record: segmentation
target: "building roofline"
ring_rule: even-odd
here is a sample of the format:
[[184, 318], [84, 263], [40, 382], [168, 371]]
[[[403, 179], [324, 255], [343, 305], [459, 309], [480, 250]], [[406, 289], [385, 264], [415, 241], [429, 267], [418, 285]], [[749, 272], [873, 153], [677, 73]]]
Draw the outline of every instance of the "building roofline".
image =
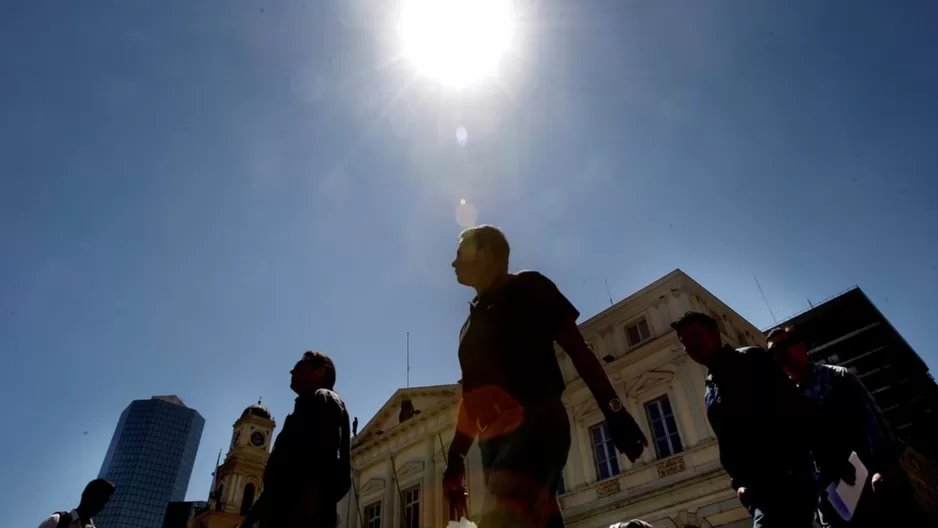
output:
[[174, 395], [159, 395], [155, 396], [151, 396], [151, 400], [157, 400], [166, 401], [166, 402], [181, 406], [181, 407], [188, 408], [182, 400], [178, 396]]
[[649, 284], [621, 299], [608, 308], [604, 309], [578, 324], [578, 326], [585, 326], [590, 324], [617, 310], [619, 308], [625, 305], [632, 300], [652, 291], [674, 278], [681, 276], [686, 276], [688, 275], [678, 268], [677, 268]]
[[[810, 311], [820, 307], [853, 291], [854, 290], [859, 290], [862, 295], [869, 301], [869, 299], [858, 285], [854, 285], [843, 290], [820, 301], [819, 303], [813, 304], [807, 308], [797, 312], [777, 323], [765, 328], [762, 332], [765, 332], [779, 326], [783, 325], [800, 316]], [[873, 305], [872, 300], [869, 304]]]

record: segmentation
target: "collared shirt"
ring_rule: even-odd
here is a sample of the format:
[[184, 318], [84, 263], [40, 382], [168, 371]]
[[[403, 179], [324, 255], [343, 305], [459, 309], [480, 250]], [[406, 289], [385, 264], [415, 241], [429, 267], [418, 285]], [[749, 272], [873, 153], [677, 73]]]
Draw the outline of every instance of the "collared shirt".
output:
[[719, 442], [721, 463], [733, 479], [733, 487], [771, 487], [780, 476], [794, 472], [813, 475], [810, 434], [816, 415], [811, 403], [788, 376], [774, 363], [766, 351], [755, 346], [736, 350], [727, 346], [716, 353], [709, 366], [710, 372], [706, 380], [705, 401], [709, 420]]
[[885, 419], [871, 395], [856, 376], [843, 367], [810, 362], [808, 370], [800, 379], [800, 386], [805, 393], [818, 407], [821, 419], [820, 424], [822, 428], [818, 433], [836, 450], [841, 458], [846, 459], [854, 450], [872, 473], [897, 459], [898, 453], [895, 439]]
[[473, 419], [489, 405], [518, 404], [524, 406], [559, 401], [565, 385], [555, 352], [554, 341], [558, 330], [565, 321], [576, 321], [579, 313], [548, 278], [535, 271], [523, 271], [514, 275], [500, 287], [474, 299], [470, 306], [470, 313], [460, 332], [459, 357], [463, 378], [462, 382], [465, 406]]
[[337, 502], [345, 495], [350, 487], [350, 449], [349, 419], [344, 402], [336, 392], [321, 388], [313, 393], [296, 398], [294, 412], [285, 419], [283, 427], [275, 442], [266, 466], [264, 476], [264, 502], [275, 508], [292, 502], [306, 491], [315, 490], [326, 501]]
[[[72, 509], [68, 514], [72, 520], [68, 527], [71, 528], [94, 528], [93, 520], [89, 519], [87, 526], [81, 522], [80, 517], [76, 509]], [[59, 514], [55, 513], [42, 523], [38, 528], [56, 528], [60, 520]]]

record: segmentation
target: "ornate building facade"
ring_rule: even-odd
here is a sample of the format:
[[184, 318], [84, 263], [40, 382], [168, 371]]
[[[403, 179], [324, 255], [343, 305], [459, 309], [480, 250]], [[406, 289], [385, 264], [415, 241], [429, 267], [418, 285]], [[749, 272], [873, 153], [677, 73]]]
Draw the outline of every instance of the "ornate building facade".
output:
[[[718, 445], [707, 420], [703, 398], [706, 369], [688, 359], [669, 324], [690, 310], [708, 312], [719, 322], [724, 341], [734, 346], [765, 345], [762, 333], [683, 272], [676, 270], [579, 325], [584, 336], [603, 364], [612, 382], [649, 439], [649, 447], [635, 464], [615, 452], [600, 410], [564, 352], [557, 351], [567, 386], [563, 397], [571, 424], [572, 442], [560, 497], [567, 527], [598, 528], [640, 517], [658, 528], [734, 528], [752, 525], [747, 512], [741, 507], [720, 464]], [[353, 489], [339, 505], [340, 526], [347, 528], [408, 528], [445, 526], [448, 512], [441, 488], [446, 448], [451, 440], [460, 384], [399, 389], [352, 442]], [[474, 446], [467, 460], [470, 516], [477, 520], [485, 497], [479, 450]]]
[[210, 495], [207, 508], [188, 522], [189, 528], [237, 528], [262, 491], [264, 471], [273, 441], [273, 434], [276, 424], [268, 410], [259, 402], [245, 409], [240, 417], [233, 425], [232, 441], [224, 462], [216, 467], [213, 482], [213, 490]]

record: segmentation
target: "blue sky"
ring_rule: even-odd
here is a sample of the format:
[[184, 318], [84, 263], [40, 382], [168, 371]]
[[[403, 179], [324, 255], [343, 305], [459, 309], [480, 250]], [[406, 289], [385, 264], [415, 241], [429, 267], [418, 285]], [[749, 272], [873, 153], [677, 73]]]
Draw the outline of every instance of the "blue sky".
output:
[[[338, 389], [363, 424], [404, 380], [405, 331], [411, 332], [412, 384], [441, 384], [457, 380], [456, 336], [473, 292], [456, 285], [449, 265], [468, 200], [480, 221], [503, 226], [513, 243], [513, 267], [538, 269], [554, 279], [586, 317], [608, 306], [604, 278], [617, 299], [679, 267], [760, 328], [772, 322], [752, 278], [757, 275], [777, 316], [784, 317], [858, 283], [933, 369], [938, 355], [928, 332], [938, 318], [938, 182], [938, 68], [937, 5], [919, 2], [795, 1], [700, 2], [595, 0], [523, 2], [515, 48], [502, 63], [500, 81], [461, 91], [443, 90], [398, 59], [392, 3], [369, 1], [6, 1], [0, 21], [0, 392], [6, 402], [7, 433], [0, 436], [0, 466], [8, 483], [1, 509], [10, 525], [33, 526], [53, 511], [74, 506], [85, 482], [96, 476], [120, 411], [133, 399], [173, 392], [202, 413], [207, 422], [188, 497], [205, 499], [216, 454], [228, 444], [233, 420], [260, 395], [280, 422], [293, 405], [286, 372], [304, 349], [331, 353], [339, 369]], [[455, 140], [460, 125], [469, 133], [465, 144]]]

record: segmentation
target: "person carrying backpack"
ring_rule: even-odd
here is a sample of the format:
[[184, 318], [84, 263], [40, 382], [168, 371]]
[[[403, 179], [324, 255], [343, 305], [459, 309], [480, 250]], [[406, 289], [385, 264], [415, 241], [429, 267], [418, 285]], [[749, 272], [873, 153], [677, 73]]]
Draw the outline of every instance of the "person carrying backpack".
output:
[[41, 524], [38, 528], [94, 528], [92, 517], [101, 512], [112, 496], [116, 488], [114, 484], [104, 479], [95, 479], [86, 486], [82, 494], [80, 504], [73, 510], [54, 513]]

